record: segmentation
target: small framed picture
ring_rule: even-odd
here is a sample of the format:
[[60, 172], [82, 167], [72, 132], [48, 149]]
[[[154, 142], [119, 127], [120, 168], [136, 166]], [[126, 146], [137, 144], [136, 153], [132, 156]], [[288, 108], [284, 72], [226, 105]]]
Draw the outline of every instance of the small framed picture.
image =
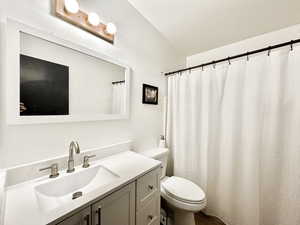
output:
[[143, 104], [152, 104], [157, 105], [158, 103], [158, 87], [153, 86], [145, 84], [143, 84]]

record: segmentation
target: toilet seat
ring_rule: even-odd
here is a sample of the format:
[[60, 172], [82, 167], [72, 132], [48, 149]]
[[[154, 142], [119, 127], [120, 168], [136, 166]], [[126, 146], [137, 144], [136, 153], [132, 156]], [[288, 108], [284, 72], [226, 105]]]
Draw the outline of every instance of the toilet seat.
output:
[[192, 182], [186, 179], [179, 177], [174, 176], [165, 180], [162, 184], [162, 186], [167, 194], [172, 197], [179, 201], [180, 201], [193, 204], [201, 203], [205, 201], [205, 194], [201, 188]]
[[165, 177], [161, 182], [161, 194], [164, 199], [169, 203], [174, 206], [181, 209], [194, 212], [197, 212], [201, 210], [206, 207], [206, 199], [205, 194], [201, 188], [192, 182], [183, 178], [177, 177]]

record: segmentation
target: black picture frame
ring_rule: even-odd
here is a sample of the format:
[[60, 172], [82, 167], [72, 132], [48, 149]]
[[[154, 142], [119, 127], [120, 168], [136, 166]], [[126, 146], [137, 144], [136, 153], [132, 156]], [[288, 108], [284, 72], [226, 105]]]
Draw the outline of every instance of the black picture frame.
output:
[[158, 91], [159, 91], [158, 87], [152, 86], [147, 84], [143, 84], [143, 92], [142, 103], [144, 104], [148, 104], [157, 105], [158, 103]]

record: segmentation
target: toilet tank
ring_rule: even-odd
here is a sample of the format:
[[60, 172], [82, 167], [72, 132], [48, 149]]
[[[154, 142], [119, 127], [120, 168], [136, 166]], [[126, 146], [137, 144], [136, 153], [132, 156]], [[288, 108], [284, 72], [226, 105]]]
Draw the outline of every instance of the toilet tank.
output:
[[165, 177], [166, 176], [166, 172], [168, 160], [168, 155], [169, 151], [168, 148], [157, 148], [149, 150], [140, 153], [144, 155], [147, 157], [152, 158], [161, 162], [162, 163], [161, 168], [161, 179]]

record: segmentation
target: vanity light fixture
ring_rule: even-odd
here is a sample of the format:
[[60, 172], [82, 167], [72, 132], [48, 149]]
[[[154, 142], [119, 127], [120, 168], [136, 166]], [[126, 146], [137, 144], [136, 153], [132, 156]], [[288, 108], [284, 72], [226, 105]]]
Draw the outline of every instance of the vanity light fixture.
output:
[[100, 23], [100, 19], [97, 13], [92, 12], [88, 14], [88, 21], [90, 25], [94, 26], [98, 26]]
[[79, 9], [79, 5], [77, 0], [56, 0], [55, 8], [55, 12], [57, 16], [65, 21], [83, 29], [95, 35], [112, 44], [114, 43], [115, 34], [117, 30], [115, 24], [109, 23], [106, 25], [100, 22], [99, 16], [95, 12], [87, 13]]
[[111, 23], [108, 23], [106, 26], [106, 31], [105, 29], [106, 33], [113, 35], [117, 32], [117, 28], [116, 28], [115, 24]]
[[79, 12], [79, 5], [77, 1], [78, 0], [64, 0], [64, 5], [65, 9], [68, 13], [75, 14]]

